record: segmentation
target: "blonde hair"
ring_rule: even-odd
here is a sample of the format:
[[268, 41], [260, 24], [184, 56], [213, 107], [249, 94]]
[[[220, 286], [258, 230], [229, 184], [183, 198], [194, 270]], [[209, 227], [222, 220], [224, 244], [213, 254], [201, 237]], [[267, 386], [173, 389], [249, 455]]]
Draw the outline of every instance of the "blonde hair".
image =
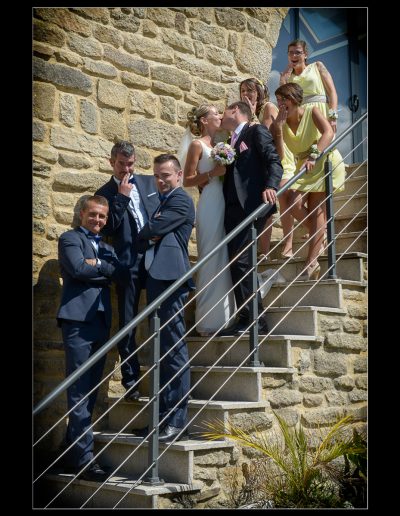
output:
[[197, 107], [193, 107], [187, 114], [187, 120], [186, 127], [188, 127], [193, 135], [197, 136], [201, 136], [202, 130], [202, 125], [200, 119], [208, 114], [211, 108], [215, 108], [215, 105], [209, 104], [204, 103]]

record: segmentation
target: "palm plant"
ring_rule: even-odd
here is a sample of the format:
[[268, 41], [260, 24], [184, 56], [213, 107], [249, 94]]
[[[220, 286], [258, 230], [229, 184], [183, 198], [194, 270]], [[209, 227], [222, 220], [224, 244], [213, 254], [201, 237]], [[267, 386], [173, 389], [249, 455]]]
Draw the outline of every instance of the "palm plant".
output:
[[352, 420], [351, 416], [344, 417], [338, 421], [327, 430], [319, 430], [319, 445], [311, 446], [311, 442], [302, 426], [289, 427], [283, 418], [274, 412], [278, 422], [281, 438], [276, 433], [268, 437], [255, 429], [252, 433], [248, 433], [230, 423], [224, 424], [221, 420], [205, 423], [206, 431], [201, 434], [211, 440], [227, 438], [258, 451], [263, 456], [269, 458], [273, 466], [267, 482], [264, 481], [264, 493], [273, 498], [276, 507], [323, 507], [340, 505], [337, 486], [339, 472], [336, 459], [348, 455], [355, 455], [361, 452], [360, 446], [354, 439], [343, 434], [344, 429], [348, 427]]

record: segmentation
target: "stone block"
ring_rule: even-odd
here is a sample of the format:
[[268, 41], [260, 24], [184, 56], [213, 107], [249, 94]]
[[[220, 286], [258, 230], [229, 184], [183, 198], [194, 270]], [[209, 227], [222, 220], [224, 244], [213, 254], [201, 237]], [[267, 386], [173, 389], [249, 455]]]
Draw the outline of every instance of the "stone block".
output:
[[182, 98], [182, 94], [181, 89], [175, 86], [158, 81], [154, 81], [153, 83], [152, 90], [154, 93], [164, 95], [168, 95], [178, 99]]
[[56, 93], [56, 89], [52, 84], [41, 83], [35, 82], [33, 86], [33, 115], [36, 117], [46, 121], [52, 121], [54, 117], [54, 113]]
[[354, 369], [354, 373], [362, 373], [367, 372], [368, 362], [367, 356], [359, 356], [354, 359], [354, 363], [353, 365]]
[[198, 79], [195, 84], [195, 91], [202, 96], [206, 97], [212, 100], [220, 100], [225, 98], [225, 87], [208, 82]]
[[176, 68], [164, 66], [151, 66], [151, 75], [152, 79], [176, 86], [182, 89], [186, 90], [190, 90], [192, 83], [190, 74], [184, 71], [178, 70]]
[[49, 213], [50, 209], [50, 188], [48, 184], [40, 179], [36, 178], [33, 178], [32, 186], [33, 190], [33, 195], [32, 199], [33, 205], [33, 216], [42, 219], [47, 217]]
[[60, 102], [59, 117], [61, 122], [65, 125], [69, 127], [73, 127], [76, 123], [77, 119], [77, 103], [76, 99], [73, 95], [65, 94], [60, 94]]
[[43, 257], [48, 256], [52, 254], [53, 248], [51, 242], [43, 238], [35, 237], [33, 240], [33, 254]]
[[38, 221], [33, 221], [33, 233], [36, 234], [40, 235], [44, 235], [46, 229], [44, 225], [44, 224]]
[[327, 333], [325, 337], [325, 344], [326, 348], [341, 349], [355, 351], [361, 351], [366, 349], [366, 344], [365, 340], [362, 336], [358, 335], [354, 335], [343, 333]]
[[206, 51], [206, 55], [209, 60], [213, 63], [219, 65], [223, 65], [233, 67], [235, 67], [235, 61], [231, 52], [230, 51], [219, 48], [212, 45], [206, 45], [205, 47]]
[[68, 45], [70, 49], [78, 54], [83, 56], [87, 56], [97, 58], [101, 58], [103, 53], [102, 45], [99, 42], [92, 38], [84, 38], [76, 34], [71, 33], [68, 38]]
[[270, 45], [251, 35], [247, 34], [245, 38], [242, 38], [239, 50], [236, 54], [236, 61], [238, 68], [241, 72], [245, 72], [259, 78], [262, 80], [266, 80], [267, 74], [271, 68], [272, 58], [272, 50]]
[[177, 33], [183, 34], [187, 33], [188, 27], [186, 16], [182, 13], [176, 13], [175, 18], [175, 29], [179, 32]]
[[123, 109], [127, 108], [128, 94], [129, 92], [126, 86], [115, 83], [115, 82], [104, 79], [100, 79], [98, 85], [98, 97], [99, 101], [106, 105], [114, 108]]
[[65, 192], [54, 192], [53, 195], [53, 201], [55, 206], [58, 207], [68, 207], [73, 209], [77, 202], [77, 198], [76, 194], [69, 193]]
[[281, 408], [301, 403], [304, 396], [299, 392], [295, 390], [283, 389], [277, 389], [273, 391], [268, 395], [268, 399], [270, 402], [272, 408]]
[[194, 48], [196, 57], [202, 59], [205, 57], [205, 48], [204, 44], [198, 41], [193, 41]]
[[83, 59], [78, 55], [74, 53], [63, 50], [60, 50], [55, 52], [55, 56], [58, 62], [66, 64], [72, 66], [77, 66], [82, 64], [83, 63]]
[[135, 166], [140, 169], [152, 169], [153, 161], [152, 156], [147, 152], [143, 149], [139, 148], [135, 148], [136, 161]]
[[93, 162], [86, 157], [81, 155], [62, 153], [60, 153], [59, 157], [59, 161], [60, 165], [67, 168], [84, 169], [89, 168], [93, 166]]
[[41, 58], [43, 57], [48, 58], [52, 56], [55, 52], [55, 50], [47, 45], [42, 43], [36, 42], [34, 40], [33, 45], [33, 54]]
[[366, 390], [360, 389], [354, 389], [353, 391], [349, 393], [349, 398], [352, 403], [354, 403], [362, 401], [367, 401], [368, 399], [368, 395]]
[[160, 113], [161, 119], [162, 119], [172, 124], [175, 124], [177, 120], [176, 106], [176, 102], [173, 98], [169, 97], [160, 96], [160, 105], [161, 109]]
[[346, 375], [336, 378], [335, 378], [333, 382], [336, 389], [341, 390], [349, 391], [353, 389], [354, 387], [354, 380], [352, 376]]
[[297, 410], [292, 408], [280, 408], [275, 410], [276, 413], [282, 418], [283, 418], [289, 427], [295, 426], [298, 423], [299, 419], [299, 414]]
[[129, 53], [138, 54], [146, 60], [157, 61], [169, 64], [173, 63], [173, 51], [167, 47], [160, 41], [151, 39], [137, 35], [132, 37], [128, 36], [125, 38], [124, 47]]
[[327, 425], [331, 425], [337, 422], [341, 418], [345, 416], [345, 411], [343, 407], [329, 407], [306, 411], [301, 416], [301, 420], [302, 424], [310, 428]]
[[54, 64], [46, 62], [36, 57], [33, 57], [33, 72], [34, 78], [55, 84], [55, 85], [67, 88], [81, 94], [92, 93], [93, 84], [91, 79], [80, 71], [61, 64]]
[[152, 20], [157, 26], [173, 28], [175, 27], [175, 13], [171, 9], [165, 8], [146, 8], [146, 15], [147, 19]]
[[142, 89], [147, 89], [151, 87], [152, 83], [152, 81], [144, 77], [140, 76], [127, 72], [121, 72], [121, 79], [124, 84], [129, 87]]
[[204, 43], [211, 44], [215, 45], [221, 48], [227, 48], [227, 32], [222, 28], [217, 27], [208, 25], [207, 24], [197, 20], [190, 20], [190, 28], [191, 34], [193, 39], [198, 40]]
[[70, 10], [83, 17], [92, 20], [106, 24], [109, 22], [110, 18], [109, 8], [95, 8], [91, 7], [89, 8], [70, 8]]
[[323, 402], [323, 398], [321, 395], [317, 394], [304, 394], [303, 398], [303, 402], [304, 406], [308, 408], [320, 406]]
[[58, 157], [58, 152], [50, 146], [34, 143], [33, 146], [33, 156], [36, 157], [43, 159], [48, 162], [50, 163], [54, 163], [57, 161]]
[[266, 26], [260, 21], [254, 18], [250, 17], [248, 18], [247, 19], [247, 28], [250, 33], [259, 38], [264, 39], [266, 36]]
[[114, 64], [120, 68], [131, 71], [143, 76], [149, 76], [149, 64], [144, 60], [135, 58], [124, 52], [118, 51], [109, 45], [105, 44], [103, 46], [104, 58], [110, 61]]
[[241, 13], [236, 9], [226, 7], [224, 8], [215, 8], [215, 15], [217, 23], [226, 29], [235, 31], [236, 32], [242, 32], [246, 29], [247, 23], [247, 19], [245, 15]]
[[44, 178], [49, 178], [51, 174], [50, 175], [51, 170], [51, 166], [42, 162], [35, 160], [33, 160], [33, 175], [38, 176]]
[[362, 389], [367, 390], [368, 386], [368, 379], [367, 375], [361, 375], [357, 377], [355, 381], [356, 385], [359, 389]]
[[320, 323], [320, 329], [321, 333], [338, 331], [341, 330], [342, 326], [342, 320], [339, 318], [330, 317], [328, 318], [321, 318]]
[[112, 45], [118, 49], [123, 43], [124, 39], [122, 34], [116, 29], [109, 25], [106, 26], [97, 24], [92, 24], [93, 36], [98, 40], [103, 43], [108, 43]]
[[271, 414], [267, 414], [263, 412], [250, 412], [248, 411], [244, 413], [237, 413], [230, 415], [229, 420], [232, 425], [239, 428], [245, 432], [250, 432], [254, 430], [261, 431], [266, 430], [271, 428], [273, 424], [273, 418]]
[[343, 289], [343, 298], [345, 299], [358, 301], [362, 301], [366, 300], [366, 294], [363, 292], [361, 292], [354, 290]]
[[194, 462], [195, 466], [199, 465], [206, 466], [206, 465], [211, 466], [211, 465], [216, 466], [224, 466], [228, 464], [231, 458], [231, 454], [222, 450], [212, 451], [205, 451], [197, 452], [194, 458]]
[[348, 394], [343, 392], [339, 392], [335, 390], [331, 390], [333, 391], [328, 391], [325, 393], [325, 397], [329, 406], [344, 405], [348, 404]]
[[362, 318], [366, 318], [367, 316], [367, 306], [363, 306], [359, 304], [353, 303], [347, 305], [347, 310], [349, 315], [353, 317]]
[[141, 118], [129, 124], [129, 131], [130, 137], [134, 144], [144, 146], [151, 149], [163, 152], [169, 152], [173, 153], [177, 151], [178, 147], [183, 135], [183, 129], [160, 122], [157, 120], [143, 119]]
[[155, 117], [157, 113], [158, 97], [147, 92], [136, 91], [130, 95], [130, 113], [138, 113], [150, 116], [151, 117]]
[[50, 240], [58, 240], [62, 233], [66, 232], [66, 228], [64, 225], [52, 224], [47, 229], [47, 238]]
[[47, 133], [47, 129], [46, 126], [42, 123], [34, 119], [32, 127], [33, 139], [35, 141], [44, 141], [46, 137]]
[[319, 375], [336, 377], [337, 376], [341, 376], [347, 373], [347, 363], [346, 356], [340, 353], [327, 353], [321, 350], [317, 350], [314, 354], [314, 369], [315, 373]]
[[98, 130], [97, 112], [96, 107], [93, 103], [87, 100], [83, 99], [80, 102], [80, 123], [83, 130], [91, 134], [97, 134]]
[[154, 38], [160, 33], [160, 29], [158, 27], [152, 20], [144, 19], [142, 25], [143, 36], [150, 37]]
[[60, 127], [52, 127], [50, 137], [50, 142], [54, 147], [72, 151], [81, 151], [80, 136], [73, 131]]
[[55, 175], [54, 180], [53, 187], [55, 190], [67, 192], [73, 191], [74, 192], [94, 192], [102, 186], [106, 182], [104, 174], [93, 172], [89, 173], [91, 174], [85, 173], [61, 172]]
[[116, 111], [112, 109], [105, 109], [100, 109], [101, 131], [104, 136], [111, 140], [114, 140], [114, 138], [125, 139], [127, 134], [127, 129], [125, 119], [121, 114]]
[[299, 380], [299, 387], [300, 391], [304, 391], [310, 393], [319, 393], [325, 390], [333, 387], [333, 381], [329, 378], [322, 378], [314, 376], [302, 376]]
[[195, 51], [192, 40], [188, 37], [182, 36], [179, 34], [173, 33], [169, 33], [165, 32], [167, 33], [163, 33], [162, 38], [164, 43], [182, 52], [190, 53], [194, 54]]
[[112, 25], [118, 29], [125, 32], [136, 33], [140, 26], [140, 22], [134, 14], [122, 14], [117, 18], [111, 19]]
[[91, 35], [91, 27], [89, 23], [67, 9], [61, 8], [53, 8], [38, 8], [34, 9], [34, 16], [39, 18], [47, 22], [50, 22], [60, 27], [68, 32], [75, 32], [87, 37]]
[[58, 47], [62, 47], [66, 41], [66, 37], [64, 32], [57, 27], [51, 24], [45, 23], [35, 19], [33, 27], [33, 39], [37, 41], [47, 43], [53, 46]]
[[264, 388], [275, 389], [281, 387], [287, 383], [287, 381], [283, 378], [281, 376], [277, 378], [274, 377], [274, 375], [267, 374], [263, 374], [262, 377], [262, 387]]
[[177, 53], [175, 55], [175, 64], [177, 68], [185, 71], [193, 75], [198, 76], [204, 79], [208, 79], [216, 82], [220, 81], [221, 75], [220, 68], [216, 66], [195, 58], [195, 57], [183, 54]]
[[83, 71], [105, 78], [114, 78], [117, 76], [117, 72], [116, 68], [112, 65], [102, 62], [95, 61], [88, 58], [87, 57], [84, 61]]

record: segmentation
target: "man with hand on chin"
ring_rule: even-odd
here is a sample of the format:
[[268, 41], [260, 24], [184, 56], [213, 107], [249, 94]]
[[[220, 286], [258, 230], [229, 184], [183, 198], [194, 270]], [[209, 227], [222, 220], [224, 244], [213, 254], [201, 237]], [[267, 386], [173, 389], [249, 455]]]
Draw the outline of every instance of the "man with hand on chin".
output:
[[[159, 204], [138, 235], [138, 248], [146, 252], [145, 265], [148, 274], [146, 287], [148, 304], [152, 302], [179, 278], [183, 276], [190, 268], [188, 249], [189, 238], [194, 226], [195, 210], [192, 199], [181, 187], [183, 173], [178, 159], [172, 154], [161, 154], [154, 159], [154, 177], [159, 195]], [[167, 355], [160, 361], [160, 390], [176, 373], [180, 372], [164, 389], [160, 395], [160, 421], [165, 417], [164, 422], [160, 426], [159, 442], [172, 441], [176, 436], [179, 440], [184, 435], [182, 431], [187, 421], [188, 392], [190, 387], [190, 374], [189, 357], [186, 343], [182, 338], [185, 333], [185, 325], [183, 307], [188, 297], [190, 290], [194, 289], [194, 282], [190, 279], [164, 301], [158, 311], [161, 327], [167, 320], [172, 319], [161, 331], [160, 344], [160, 356]], [[135, 436], [146, 437], [149, 428], [132, 429]]]

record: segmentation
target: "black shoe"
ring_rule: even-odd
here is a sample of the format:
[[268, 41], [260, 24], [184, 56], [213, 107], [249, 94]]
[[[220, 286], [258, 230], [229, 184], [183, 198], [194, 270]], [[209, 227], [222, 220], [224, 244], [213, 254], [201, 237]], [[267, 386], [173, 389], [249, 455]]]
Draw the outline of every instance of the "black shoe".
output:
[[267, 335], [269, 332], [270, 331], [268, 326], [265, 322], [262, 326], [259, 326], [258, 333], [261, 336]]
[[[169, 442], [173, 440], [182, 430], [182, 428], [178, 428], [171, 425], [166, 425], [163, 431], [160, 433], [159, 438], [159, 442]], [[188, 437], [187, 431], [185, 429], [180, 435], [177, 440], [180, 440]]]
[[227, 336], [231, 337], [233, 336], [237, 336], [244, 333], [248, 333], [247, 329], [249, 325], [249, 323], [244, 321], [238, 321], [230, 327], [223, 330], [218, 333], [217, 336]]
[[[105, 480], [108, 476], [108, 475], [105, 470], [101, 467], [97, 463], [93, 462], [79, 475], [79, 478], [85, 480], [101, 482]], [[82, 470], [82, 467], [78, 468]]]
[[[132, 429], [131, 431], [134, 437], [147, 438], [150, 432], [150, 430], [148, 426], [145, 426], [145, 427], [137, 429]], [[163, 428], [165, 428], [165, 423], [160, 429], [160, 433], [161, 433]]]
[[137, 401], [141, 395], [139, 391], [137, 390], [134, 390], [127, 392], [124, 396], [125, 401]]

